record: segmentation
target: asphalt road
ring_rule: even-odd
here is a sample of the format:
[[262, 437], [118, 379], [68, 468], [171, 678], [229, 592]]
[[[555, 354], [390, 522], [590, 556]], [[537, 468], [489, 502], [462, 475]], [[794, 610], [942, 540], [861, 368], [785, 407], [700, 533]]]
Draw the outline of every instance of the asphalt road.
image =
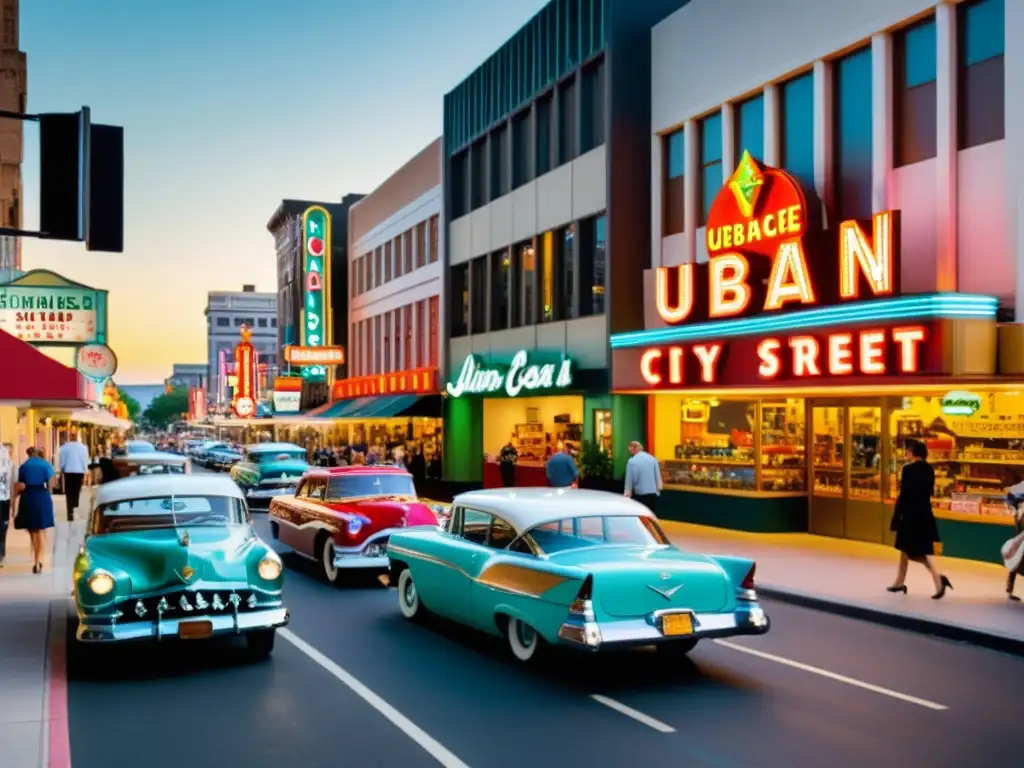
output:
[[[90, 768], [246, 766], [252, 768], [443, 765], [488, 768], [567, 765], [721, 768], [744, 766], [927, 766], [957, 768], [999, 764], [1016, 758], [1020, 719], [1015, 692], [1024, 689], [1024, 659], [767, 601], [774, 629], [765, 637], [701, 643], [688, 660], [668, 667], [663, 658], [643, 651], [612, 655], [562, 655], [541, 670], [525, 669], [513, 662], [501, 643], [441, 623], [415, 626], [401, 619], [394, 594], [369, 578], [339, 589], [317, 581], [302, 561], [288, 555], [287, 599], [293, 619], [269, 662], [252, 663], [234, 646], [136, 647], [96, 659], [73, 653], [69, 664], [69, 712], [73, 767]], [[256, 527], [270, 540], [265, 516], [260, 515]]]

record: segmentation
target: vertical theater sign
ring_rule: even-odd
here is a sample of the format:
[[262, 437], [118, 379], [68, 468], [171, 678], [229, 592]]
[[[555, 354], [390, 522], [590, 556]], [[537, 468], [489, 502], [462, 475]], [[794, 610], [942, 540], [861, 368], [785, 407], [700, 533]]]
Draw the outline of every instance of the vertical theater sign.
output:
[[238, 418], [249, 418], [255, 415], [257, 406], [256, 369], [256, 359], [255, 350], [251, 342], [252, 331], [247, 327], [243, 326], [241, 333], [242, 340], [236, 347], [234, 352], [236, 376], [236, 383], [231, 407]]
[[[302, 216], [303, 239], [302, 244], [303, 274], [303, 307], [300, 317], [301, 336], [300, 346], [313, 349], [329, 347], [331, 343], [330, 273], [330, 258], [331, 218], [329, 212], [321, 206], [310, 206]], [[323, 381], [326, 375], [326, 366], [322, 364], [302, 366], [301, 371], [303, 377], [312, 381]]]
[[760, 166], [746, 151], [738, 167], [712, 203], [705, 231], [708, 263], [657, 268], [653, 288], [659, 328], [619, 334], [612, 338], [616, 390], [690, 389], [782, 385], [861, 384], [884, 378], [944, 372], [943, 340], [950, 335], [947, 320], [994, 317], [997, 302], [993, 297], [959, 294], [923, 294], [903, 296], [900, 289], [900, 212], [884, 211], [865, 221], [843, 221], [833, 230], [821, 230], [817, 201], [810, 207], [798, 182], [783, 170]]

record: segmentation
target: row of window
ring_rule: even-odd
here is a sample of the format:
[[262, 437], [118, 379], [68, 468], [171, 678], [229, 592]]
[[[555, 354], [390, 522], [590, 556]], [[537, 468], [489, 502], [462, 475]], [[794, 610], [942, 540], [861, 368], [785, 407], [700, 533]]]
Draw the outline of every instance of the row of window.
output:
[[[1005, 0], [973, 0], [957, 6], [958, 51], [958, 146], [961, 150], [1004, 139], [1004, 30]], [[841, 219], [866, 218], [871, 216], [872, 154], [872, 52], [868, 45], [833, 62], [833, 170], [836, 214]], [[937, 42], [935, 17], [931, 16], [893, 34], [894, 161], [897, 167], [933, 158], [937, 155]], [[779, 85], [779, 113], [780, 165], [810, 189], [814, 189], [814, 74], [807, 72]], [[716, 112], [698, 121], [698, 226], [704, 226], [711, 205], [730, 169], [722, 169], [722, 114]], [[684, 129], [663, 137], [663, 236], [685, 231], [684, 195], [686, 160]], [[759, 94], [733, 106], [733, 153], [737, 162], [744, 149], [760, 160], [764, 157], [764, 95]]]
[[599, 59], [574, 72], [540, 97], [529, 108], [522, 110], [462, 151], [452, 157], [452, 218], [458, 218], [499, 198], [550, 171], [603, 144], [605, 140], [605, 60]]
[[429, 220], [420, 223], [370, 252], [359, 257], [352, 264], [352, 295], [357, 296], [439, 260], [439, 215], [434, 215]]
[[351, 376], [383, 374], [429, 366], [438, 367], [440, 338], [439, 297], [433, 296], [355, 323], [350, 344]]
[[[239, 328], [244, 325], [250, 328], [267, 328], [269, 323], [270, 328], [277, 328], [277, 320], [273, 319], [259, 318], [255, 320], [252, 318], [246, 318], [234, 317], [234, 327]], [[220, 328], [231, 327], [231, 319], [226, 317], [218, 317], [215, 324]]]
[[451, 267], [449, 288], [451, 325], [450, 336], [455, 337], [602, 314], [605, 310], [606, 238], [606, 216], [600, 215], [543, 234], [529, 241]]

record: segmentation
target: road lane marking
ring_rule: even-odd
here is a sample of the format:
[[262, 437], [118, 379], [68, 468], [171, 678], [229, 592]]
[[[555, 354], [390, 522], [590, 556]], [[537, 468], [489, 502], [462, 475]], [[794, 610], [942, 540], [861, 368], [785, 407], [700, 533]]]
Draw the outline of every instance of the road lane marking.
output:
[[906, 694], [835, 673], [823, 669], [757, 650], [724, 640], [713, 640], [718, 645], [786, 666], [879, 694], [937, 711], [947, 711], [949, 707], [931, 701]]
[[308, 643], [287, 629], [279, 629], [277, 633], [346, 686], [415, 742], [445, 768], [469, 768], [469, 766], [356, 678]]
[[673, 733], [677, 730], [662, 722], [639, 711], [608, 697], [598, 694], [592, 694], [591, 698], [597, 702], [639, 722], [653, 729], [662, 733]]

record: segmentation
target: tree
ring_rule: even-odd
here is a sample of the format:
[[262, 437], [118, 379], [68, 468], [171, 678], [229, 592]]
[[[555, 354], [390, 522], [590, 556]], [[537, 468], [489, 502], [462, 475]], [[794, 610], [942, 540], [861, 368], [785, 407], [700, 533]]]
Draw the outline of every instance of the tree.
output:
[[117, 391], [119, 399], [126, 406], [128, 418], [132, 421], [137, 423], [141, 412], [141, 406], [139, 402], [124, 390], [118, 387]]
[[164, 429], [173, 423], [185, 417], [189, 409], [189, 392], [187, 387], [177, 387], [169, 392], [160, 395], [153, 399], [142, 415], [142, 423], [152, 429]]

